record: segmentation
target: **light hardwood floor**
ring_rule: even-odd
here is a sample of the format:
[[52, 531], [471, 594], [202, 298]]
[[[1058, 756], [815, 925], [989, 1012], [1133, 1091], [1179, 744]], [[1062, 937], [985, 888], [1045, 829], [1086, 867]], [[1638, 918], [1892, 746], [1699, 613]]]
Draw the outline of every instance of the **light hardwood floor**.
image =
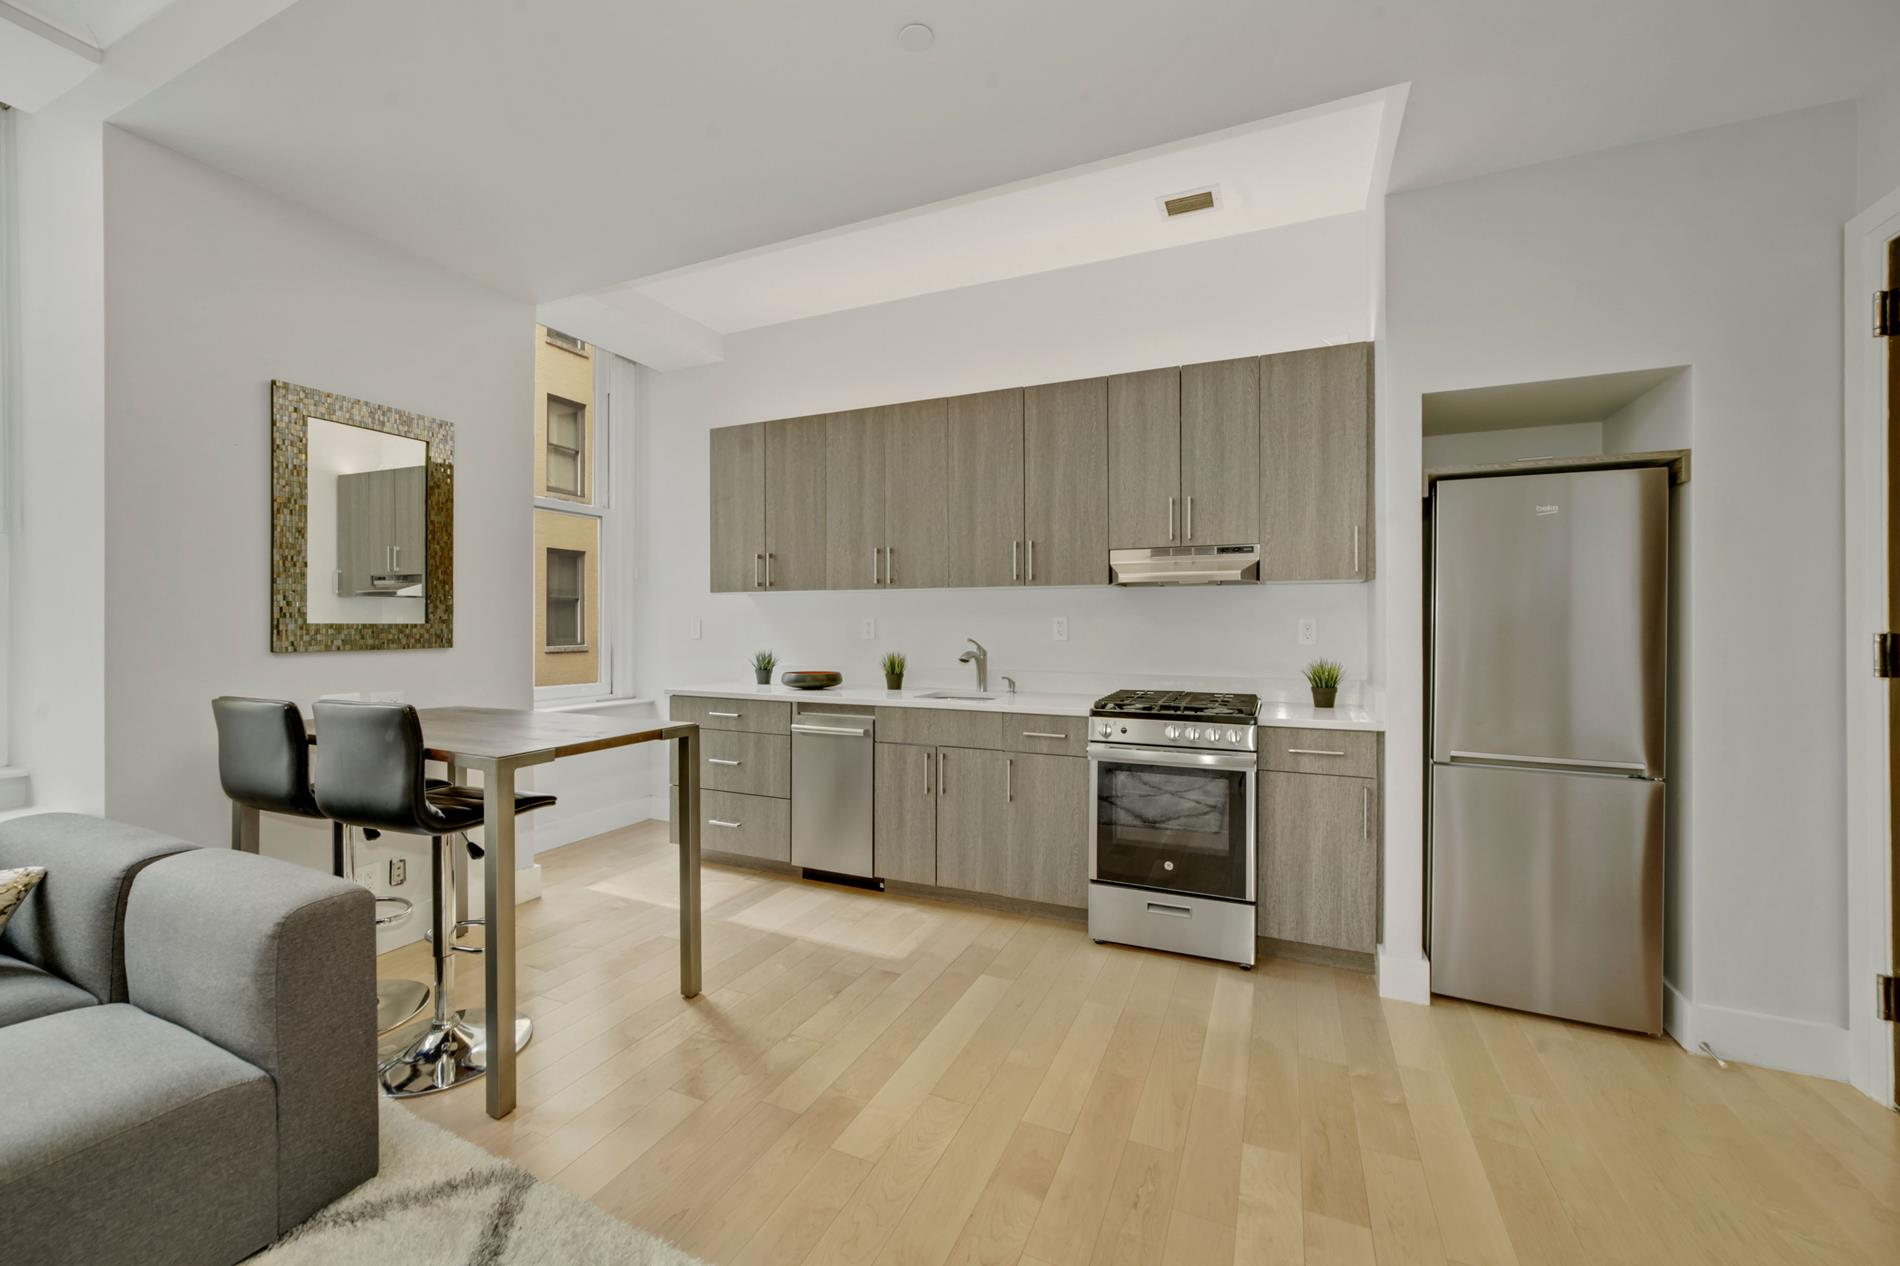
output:
[[[1080, 925], [708, 866], [704, 996], [690, 1004], [676, 995], [672, 852], [657, 822], [542, 854], [544, 897], [520, 909], [520, 990], [538, 1033], [520, 1060], [520, 1110], [501, 1123], [484, 1116], [481, 1085], [411, 1102], [415, 1111], [715, 1263], [1093, 1264], [1500, 1263], [1866, 1263], [1900, 1261], [1900, 1119], [1841, 1084], [1692, 1058], [1673, 1044], [1443, 1000], [1429, 1008], [1380, 1001], [1367, 976], [1274, 960], [1253, 971], [1091, 943]], [[385, 974], [424, 974], [423, 945], [385, 956]], [[480, 959], [468, 957], [457, 992], [477, 1005]]]

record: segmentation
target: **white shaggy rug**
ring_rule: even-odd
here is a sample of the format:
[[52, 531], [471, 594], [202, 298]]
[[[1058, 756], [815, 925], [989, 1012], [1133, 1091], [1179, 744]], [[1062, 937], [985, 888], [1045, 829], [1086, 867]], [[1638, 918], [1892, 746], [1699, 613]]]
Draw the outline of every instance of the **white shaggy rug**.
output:
[[655, 1236], [618, 1221], [572, 1193], [534, 1177], [453, 1134], [420, 1119], [390, 1100], [381, 1101], [379, 1174], [313, 1216], [270, 1249], [247, 1260], [253, 1266], [332, 1266], [336, 1263], [388, 1263], [401, 1266], [697, 1266], [697, 1261]]

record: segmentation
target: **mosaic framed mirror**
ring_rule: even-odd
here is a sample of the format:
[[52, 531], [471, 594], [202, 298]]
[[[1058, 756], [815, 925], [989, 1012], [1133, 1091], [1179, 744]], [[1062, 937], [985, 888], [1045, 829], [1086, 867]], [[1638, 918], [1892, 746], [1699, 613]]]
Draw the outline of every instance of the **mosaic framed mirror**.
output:
[[272, 454], [272, 523], [271, 650], [276, 653], [447, 648], [453, 644], [453, 426], [448, 421], [275, 380], [271, 394]]

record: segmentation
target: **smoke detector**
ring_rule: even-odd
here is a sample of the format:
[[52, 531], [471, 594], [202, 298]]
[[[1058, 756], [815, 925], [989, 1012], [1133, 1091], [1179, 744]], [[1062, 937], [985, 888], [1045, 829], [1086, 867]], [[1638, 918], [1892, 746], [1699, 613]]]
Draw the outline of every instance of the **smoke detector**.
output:
[[1156, 200], [1163, 217], [1169, 219], [1218, 209], [1221, 204], [1220, 190], [1217, 184], [1161, 197]]

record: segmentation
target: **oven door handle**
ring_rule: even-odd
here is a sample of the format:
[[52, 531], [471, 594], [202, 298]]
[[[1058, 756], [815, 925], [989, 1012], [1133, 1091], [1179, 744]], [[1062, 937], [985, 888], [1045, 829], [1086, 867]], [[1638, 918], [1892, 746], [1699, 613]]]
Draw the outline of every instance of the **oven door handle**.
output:
[[1097, 763], [1109, 762], [1133, 765], [1155, 765], [1253, 772], [1258, 768], [1255, 753], [1135, 748], [1091, 742], [1087, 748], [1088, 759]]

